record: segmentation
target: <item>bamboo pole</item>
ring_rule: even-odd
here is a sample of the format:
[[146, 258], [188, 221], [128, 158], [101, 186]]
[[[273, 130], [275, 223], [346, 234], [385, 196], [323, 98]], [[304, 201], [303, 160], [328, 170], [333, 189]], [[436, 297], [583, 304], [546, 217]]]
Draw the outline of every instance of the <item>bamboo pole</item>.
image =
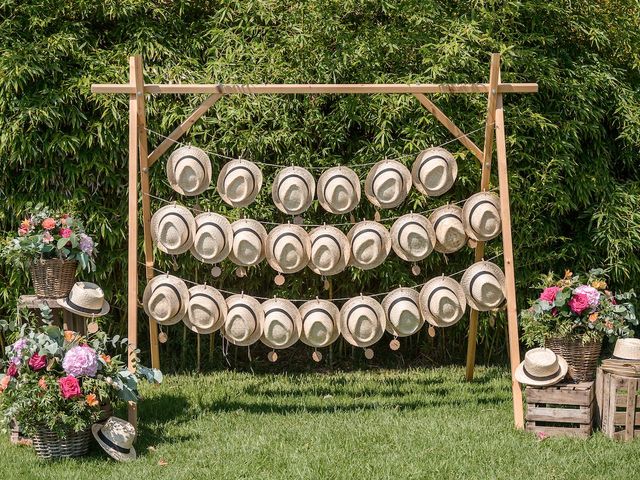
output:
[[[128, 303], [127, 310], [128, 340], [128, 369], [133, 372], [136, 368], [135, 361], [137, 345], [137, 304], [138, 300], [137, 291], [137, 205], [138, 195], [137, 191], [138, 129], [138, 105], [136, 93], [131, 93], [129, 99], [129, 150], [128, 173], [128, 234], [127, 299]], [[137, 427], [137, 409], [135, 403], [129, 401], [128, 408], [128, 418], [130, 423]], [[130, 83], [135, 86], [136, 78], [135, 57], [130, 57]]]
[[520, 362], [519, 340], [516, 304], [515, 274], [512, 239], [506, 151], [506, 136], [505, 131], [502, 94], [498, 94], [496, 101], [496, 114], [495, 119], [496, 143], [502, 229], [504, 268], [505, 272], [509, 349], [509, 356], [511, 368], [513, 405], [515, 428], [524, 429], [524, 420], [521, 388], [515, 377], [515, 371]]
[[[491, 55], [490, 74], [490, 90], [488, 95], [487, 108], [487, 117], [486, 121], [480, 190], [487, 191], [490, 185], [491, 166], [493, 151], [494, 129], [497, 89], [496, 87], [498, 83], [500, 75], [500, 54], [496, 53]], [[467, 381], [473, 380], [476, 354], [479, 311], [471, 309], [469, 327], [465, 377]], [[485, 242], [478, 241], [475, 248], [475, 262], [481, 261], [484, 255]]]

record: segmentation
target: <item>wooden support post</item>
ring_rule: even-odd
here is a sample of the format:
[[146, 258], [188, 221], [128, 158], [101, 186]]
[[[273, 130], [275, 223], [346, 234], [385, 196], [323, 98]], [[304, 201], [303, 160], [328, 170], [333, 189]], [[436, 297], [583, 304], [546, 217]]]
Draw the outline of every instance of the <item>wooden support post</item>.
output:
[[515, 427], [519, 429], [524, 429], [524, 421], [521, 385], [515, 380], [515, 371], [520, 362], [520, 356], [515, 281], [515, 274], [511, 227], [511, 222], [508, 179], [506, 152], [506, 139], [504, 119], [502, 94], [498, 93], [496, 101], [496, 110], [495, 121], [497, 160], [500, 198], [500, 206], [502, 226], [503, 252], [506, 288], [509, 354], [511, 368], [513, 407]]
[[[127, 290], [128, 345], [128, 367], [130, 371], [135, 371], [135, 360], [137, 345], [137, 310], [138, 306], [137, 283], [137, 208], [138, 194], [137, 190], [138, 128], [138, 110], [137, 95], [133, 92], [129, 97], [129, 151], [128, 174], [128, 247]], [[137, 426], [137, 409], [135, 404], [130, 401], [128, 411], [129, 422]], [[130, 83], [135, 86], [136, 80], [135, 57], [130, 57]]]
[[[500, 54], [495, 53], [491, 55], [490, 74], [490, 88], [488, 96], [487, 109], [487, 116], [485, 129], [484, 148], [482, 159], [482, 171], [480, 187], [480, 191], [488, 191], [490, 184], [490, 179], [493, 150], [494, 128], [497, 91], [497, 86], [500, 75]], [[479, 312], [473, 308], [470, 313], [470, 317], [466, 363], [466, 372], [465, 377], [468, 382], [473, 379], [475, 363]], [[481, 261], [484, 255], [485, 242], [478, 241], [475, 248], [475, 262]]]
[[[140, 181], [142, 197], [143, 229], [144, 240], [145, 274], [147, 282], [154, 277], [154, 261], [150, 225], [151, 217], [148, 154], [148, 146], [146, 126], [146, 114], [144, 90], [144, 84], [143, 63], [141, 55], [134, 56], [137, 109], [137, 126], [140, 164]], [[159, 346], [158, 339], [158, 325], [155, 319], [148, 318], [149, 327], [151, 362], [153, 368], [160, 368]]]

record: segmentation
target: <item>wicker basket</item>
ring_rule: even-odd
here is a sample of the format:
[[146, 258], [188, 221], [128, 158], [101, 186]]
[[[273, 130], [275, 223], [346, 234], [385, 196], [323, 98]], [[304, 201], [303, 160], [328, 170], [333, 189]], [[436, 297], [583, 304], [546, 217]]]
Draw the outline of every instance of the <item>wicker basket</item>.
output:
[[37, 298], [63, 298], [67, 296], [74, 284], [78, 262], [74, 260], [50, 259], [38, 259], [33, 262], [31, 266], [31, 276]]
[[569, 366], [569, 371], [568, 376], [577, 382], [584, 382], [595, 380], [596, 371], [602, 347], [602, 341], [589, 342], [585, 344], [579, 339], [553, 338], [546, 341], [546, 347], [563, 357], [567, 362]]
[[43, 459], [66, 458], [84, 456], [87, 452], [90, 444], [91, 434], [90, 429], [79, 432], [68, 431], [64, 436], [60, 437], [54, 432], [50, 431], [45, 426], [39, 426], [32, 440], [34, 448], [38, 457]]

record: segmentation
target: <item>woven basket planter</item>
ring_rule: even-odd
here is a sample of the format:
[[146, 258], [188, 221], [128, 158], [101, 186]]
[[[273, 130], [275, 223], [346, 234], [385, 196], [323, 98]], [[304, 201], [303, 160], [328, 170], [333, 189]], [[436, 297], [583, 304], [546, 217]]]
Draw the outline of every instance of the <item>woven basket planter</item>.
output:
[[547, 340], [545, 346], [563, 357], [567, 362], [569, 366], [569, 375], [575, 382], [585, 382], [594, 380], [602, 347], [602, 341], [591, 342], [583, 344], [580, 339], [551, 338]]
[[44, 459], [51, 459], [77, 457], [84, 456], [87, 452], [90, 444], [91, 434], [90, 429], [79, 432], [68, 431], [64, 436], [60, 437], [54, 432], [50, 431], [45, 427], [41, 426], [37, 428], [37, 432], [32, 439], [34, 448], [38, 457]]
[[72, 288], [75, 282], [76, 273], [78, 262], [74, 260], [50, 259], [38, 259], [33, 262], [31, 266], [31, 276], [36, 296], [42, 298], [62, 298], [66, 297]]

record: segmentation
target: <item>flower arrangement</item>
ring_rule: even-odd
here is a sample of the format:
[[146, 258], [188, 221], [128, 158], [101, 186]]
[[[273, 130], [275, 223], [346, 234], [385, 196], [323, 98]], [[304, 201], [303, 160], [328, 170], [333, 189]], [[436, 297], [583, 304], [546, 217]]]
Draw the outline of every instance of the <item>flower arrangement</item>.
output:
[[[18, 421], [22, 430], [29, 435], [34, 433], [39, 425], [62, 435], [71, 430], [77, 432], [86, 430], [102, 416], [102, 407], [109, 405], [114, 408], [126, 401], [137, 401], [139, 397], [137, 386], [142, 378], [157, 384], [162, 381], [162, 373], [137, 364], [135, 373], [128, 371], [119, 351], [126, 357], [127, 339], [116, 337], [110, 338], [102, 331], [84, 336], [71, 331], [63, 331], [55, 326], [47, 325], [36, 328], [25, 325], [19, 331], [19, 338], [5, 349], [6, 356], [0, 377], [0, 408], [7, 426], [14, 419]], [[8, 328], [8, 323], [3, 321], [3, 327]]]
[[603, 269], [595, 269], [584, 275], [574, 275], [568, 270], [560, 280], [553, 273], [542, 277], [542, 283], [538, 286], [542, 291], [537, 299], [533, 301], [528, 309], [521, 312], [520, 318], [523, 329], [523, 340], [529, 348], [535, 345], [544, 346], [546, 341], [551, 338], [578, 339], [585, 343], [601, 341], [607, 336], [611, 342], [618, 338], [633, 336], [632, 325], [639, 325], [633, 305], [629, 302], [635, 295], [633, 291], [615, 294], [608, 289]]
[[1, 253], [9, 262], [18, 267], [28, 268], [34, 260], [58, 258], [65, 260], [77, 260], [81, 268], [87, 271], [95, 271], [95, 262], [96, 246], [92, 238], [85, 231], [81, 221], [67, 213], [53, 212], [39, 203], [34, 207], [30, 216], [22, 220], [17, 232], [17, 237], [11, 238]]

